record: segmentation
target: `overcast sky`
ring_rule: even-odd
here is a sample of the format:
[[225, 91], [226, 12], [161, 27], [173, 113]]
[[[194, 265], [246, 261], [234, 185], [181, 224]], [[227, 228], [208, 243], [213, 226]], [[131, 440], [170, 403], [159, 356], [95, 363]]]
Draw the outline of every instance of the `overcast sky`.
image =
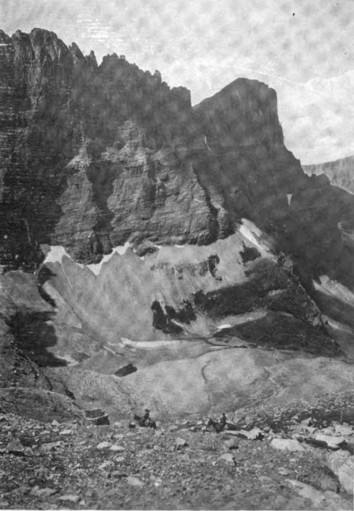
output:
[[163, 77], [171, 86], [184, 85], [191, 90], [193, 104], [208, 97], [239, 76], [256, 78], [274, 87], [278, 93], [280, 119], [283, 126], [287, 146], [304, 163], [320, 162], [354, 154], [354, 23], [354, 0], [77, 0], [0, 0], [0, 27], [10, 35], [18, 28], [27, 32], [36, 27], [54, 30], [67, 45], [75, 40], [86, 55], [93, 48], [99, 61], [106, 53], [125, 54], [128, 60], [152, 71], [159, 68]]

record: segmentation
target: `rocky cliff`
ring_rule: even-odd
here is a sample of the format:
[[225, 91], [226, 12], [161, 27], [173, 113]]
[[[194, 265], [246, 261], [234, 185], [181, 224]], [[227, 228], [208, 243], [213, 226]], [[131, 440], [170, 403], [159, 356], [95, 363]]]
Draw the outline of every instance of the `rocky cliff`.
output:
[[189, 91], [181, 87], [170, 89], [157, 73], [144, 72], [115, 54], [105, 57], [99, 67], [93, 53], [85, 58], [76, 44], [68, 47], [51, 32], [35, 29], [28, 35], [18, 31], [11, 38], [1, 32], [0, 61], [1, 206], [1, 263], [9, 268], [35, 268], [43, 258], [40, 244], [63, 245], [77, 262], [96, 262], [129, 239], [139, 245], [143, 239], [159, 243], [179, 243], [208, 244], [235, 231], [242, 217], [247, 217], [277, 239], [278, 248], [293, 255], [299, 266], [312, 276], [321, 271], [354, 287], [354, 272], [347, 264], [348, 241], [343, 241], [338, 223], [352, 218], [353, 202], [347, 197], [332, 209], [327, 205], [337, 200], [337, 194], [324, 179], [310, 178], [303, 173], [300, 164], [284, 146], [282, 131], [277, 115], [276, 93], [264, 84], [239, 78], [213, 97], [192, 108]]
[[[352, 235], [354, 225], [354, 202], [352, 196], [331, 186], [328, 180], [322, 177], [309, 177], [303, 173], [299, 162], [284, 146], [282, 131], [277, 115], [275, 92], [262, 84], [247, 80], [237, 80], [219, 93], [195, 107], [195, 116], [207, 138], [209, 155], [204, 160], [200, 154], [198, 169], [201, 183], [208, 189], [212, 202], [222, 204], [230, 216], [233, 226], [242, 215], [249, 218], [276, 240], [278, 248], [291, 255], [297, 268], [305, 282], [322, 274], [327, 274], [352, 288], [354, 284], [353, 261], [353, 244], [346, 234]], [[340, 226], [345, 223], [346, 235], [342, 232]]]
[[[187, 162], [176, 154], [185, 137], [185, 124], [191, 114], [190, 95], [185, 88], [170, 89], [157, 74], [145, 73], [116, 55], [108, 56], [98, 67], [93, 54], [85, 58], [75, 44], [68, 48], [52, 33], [36, 29], [28, 35], [17, 32], [10, 38], [2, 33], [0, 50], [1, 84], [1, 179], [2, 239], [1, 262], [11, 267], [34, 267], [40, 259], [39, 244], [46, 242], [53, 245], [65, 244], [78, 260], [91, 261], [99, 258], [133, 234], [145, 231], [145, 236], [162, 239], [169, 236], [195, 242], [196, 234], [208, 236], [211, 220], [204, 193]], [[192, 208], [193, 197], [199, 197], [204, 207]], [[195, 213], [191, 223], [189, 212]]]
[[318, 164], [303, 165], [304, 172], [309, 175], [319, 175], [323, 174], [327, 176], [333, 186], [337, 186], [354, 195], [354, 155], [337, 160]]

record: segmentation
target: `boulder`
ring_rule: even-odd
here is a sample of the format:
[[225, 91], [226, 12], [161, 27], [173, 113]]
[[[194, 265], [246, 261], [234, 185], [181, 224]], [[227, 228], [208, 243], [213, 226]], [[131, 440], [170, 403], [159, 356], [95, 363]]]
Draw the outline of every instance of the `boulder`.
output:
[[25, 449], [19, 439], [12, 439], [14, 440], [10, 441], [6, 447], [6, 451], [11, 454], [13, 454], [19, 456], [23, 456], [25, 453]]
[[341, 445], [345, 443], [345, 438], [341, 436], [334, 436], [321, 433], [319, 433], [315, 435], [315, 440], [323, 442], [325, 442], [330, 449], [339, 449]]
[[341, 484], [347, 493], [353, 494], [354, 470], [354, 456], [352, 456], [347, 452], [342, 450], [327, 454], [327, 459], [329, 466], [338, 477]]
[[226, 462], [230, 464], [236, 464], [235, 459], [233, 455], [229, 453], [224, 453], [226, 454], [221, 455], [219, 459]]
[[334, 432], [336, 435], [345, 437], [352, 436], [354, 435], [354, 430], [353, 426], [346, 424], [341, 424], [335, 423], [333, 426]]
[[139, 478], [132, 476], [128, 476], [127, 479], [127, 483], [132, 486], [139, 487], [144, 486], [144, 484]]
[[296, 451], [300, 452], [304, 452], [305, 450], [304, 446], [297, 440], [295, 439], [273, 438], [270, 443], [271, 446], [276, 449], [285, 451], [296, 452]]
[[175, 446], [178, 450], [179, 449], [183, 447], [186, 447], [188, 444], [186, 440], [180, 437], [177, 437], [175, 440]]
[[243, 429], [239, 431], [240, 434], [244, 436], [250, 440], [262, 440], [264, 437], [265, 436], [261, 429], [257, 428], [253, 428], [252, 430], [248, 431]]
[[101, 450], [105, 449], [109, 449], [113, 446], [112, 445], [110, 442], [104, 441], [102, 442], [101, 442], [97, 445], [97, 449]]

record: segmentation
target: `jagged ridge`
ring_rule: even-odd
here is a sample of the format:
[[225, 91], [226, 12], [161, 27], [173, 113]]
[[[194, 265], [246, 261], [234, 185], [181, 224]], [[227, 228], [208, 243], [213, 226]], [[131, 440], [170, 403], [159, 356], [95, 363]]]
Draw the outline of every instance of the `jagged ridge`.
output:
[[[304, 279], [322, 272], [353, 287], [354, 274], [350, 260], [353, 248], [347, 237], [344, 241], [338, 225], [344, 216], [348, 224], [353, 216], [353, 200], [338, 193], [320, 179], [308, 178], [302, 171], [300, 164], [284, 146], [282, 131], [277, 115], [275, 91], [256, 81], [239, 79], [192, 110], [189, 91], [183, 88], [170, 89], [157, 73], [144, 72], [115, 54], [105, 57], [99, 67], [93, 53], [85, 58], [75, 43], [68, 48], [53, 32], [35, 29], [28, 35], [18, 31], [11, 38], [2, 32], [0, 52], [1, 79], [0, 90], [2, 108], [0, 112], [1, 157], [1, 209], [4, 220], [1, 224], [1, 263], [8, 267], [34, 268], [43, 259], [40, 243], [62, 244], [78, 262], [96, 262], [113, 247], [126, 241], [148, 239], [162, 243], [208, 243], [233, 233], [241, 217], [248, 217], [276, 238], [280, 248], [294, 257]], [[338, 205], [329, 207], [335, 200]]]

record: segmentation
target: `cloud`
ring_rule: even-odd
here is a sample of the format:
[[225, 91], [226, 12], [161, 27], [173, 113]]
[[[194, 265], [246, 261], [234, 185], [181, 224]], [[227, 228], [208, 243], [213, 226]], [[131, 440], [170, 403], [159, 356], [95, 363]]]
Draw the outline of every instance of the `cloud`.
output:
[[278, 84], [279, 115], [283, 126], [287, 145], [303, 163], [316, 163], [337, 159], [354, 153], [354, 106], [350, 98], [350, 90], [354, 90], [354, 73], [345, 73], [334, 78], [312, 80], [298, 87]]

